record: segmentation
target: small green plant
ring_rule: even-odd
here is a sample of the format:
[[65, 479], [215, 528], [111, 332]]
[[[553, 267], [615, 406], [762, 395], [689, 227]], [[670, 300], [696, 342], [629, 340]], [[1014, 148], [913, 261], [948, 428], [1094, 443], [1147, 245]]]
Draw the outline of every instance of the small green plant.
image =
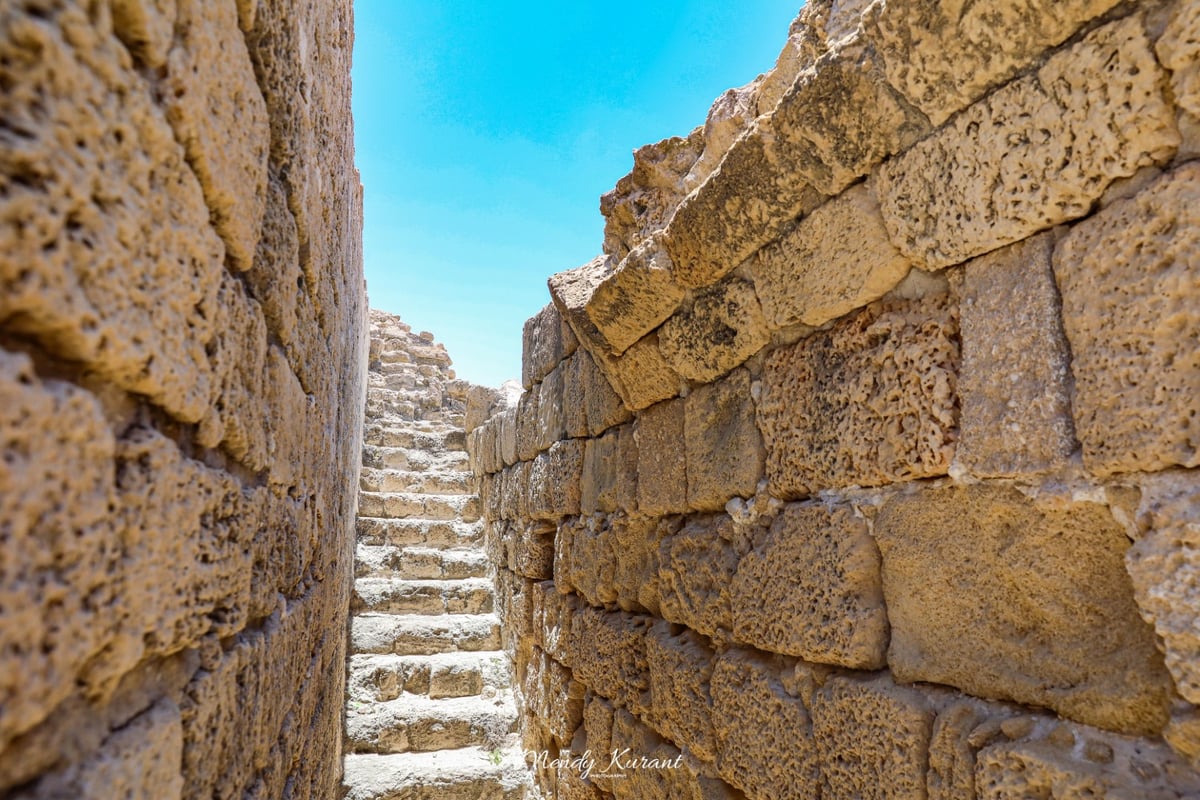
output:
[[493, 765], [500, 766], [502, 759], [502, 754], [499, 748], [495, 748], [490, 751], [488, 758]]

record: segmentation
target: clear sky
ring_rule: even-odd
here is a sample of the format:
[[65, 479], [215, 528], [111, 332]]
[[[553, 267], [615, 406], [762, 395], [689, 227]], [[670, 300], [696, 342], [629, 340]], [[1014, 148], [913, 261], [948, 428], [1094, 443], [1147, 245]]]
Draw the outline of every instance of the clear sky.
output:
[[725, 89], [745, 84], [772, 66], [801, 3], [772, 0], [680, 0], [519, 2], [440, 0], [355, 0], [354, 106], [357, 160], [365, 190], [365, 264], [370, 306], [398, 314], [416, 330], [430, 330], [446, 345], [459, 377], [492, 386], [519, 375], [522, 323], [549, 301], [546, 277], [590, 260], [601, 251], [603, 224], [598, 198], [631, 169], [633, 149], [673, 135], [684, 135], [703, 122], [711, 102]]

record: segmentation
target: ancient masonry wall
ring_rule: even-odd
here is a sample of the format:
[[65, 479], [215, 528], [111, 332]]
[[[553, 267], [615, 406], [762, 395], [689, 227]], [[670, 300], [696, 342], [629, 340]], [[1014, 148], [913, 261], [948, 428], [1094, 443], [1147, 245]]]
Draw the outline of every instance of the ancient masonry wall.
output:
[[[634, 170], [601, 200], [607, 221], [603, 256], [549, 280], [553, 303], [526, 324], [523, 398], [468, 434], [498, 574], [506, 645], [514, 657], [525, 746], [534, 751], [594, 755], [599, 764], [536, 761], [541, 790], [559, 798], [863, 798], [1200, 797], [1200, 285], [1200, 2], [1090, 0], [810, 2], [796, 21], [774, 71], [718, 100], [703, 129], [638, 150]], [[609, 753], [626, 751], [651, 762], [610, 764]]]
[[345, 649], [366, 350], [360, 244], [361, 194], [352, 159], [349, 70], [353, 27], [350, 0], [28, 0], [0, 4], [0, 795], [9, 798], [336, 798], [340, 779]]
[[514, 800], [523, 796], [527, 775], [515, 732], [516, 714], [511, 688], [510, 666], [502, 651], [489, 562], [484, 552], [480, 504], [468, 466], [463, 425], [466, 400], [472, 392], [491, 401], [494, 393], [455, 379], [448, 353], [427, 333], [416, 334], [396, 316], [371, 310], [369, 374], [355, 565], [348, 689], [345, 776], [346, 800], [384, 800], [397, 797], [445, 800]]

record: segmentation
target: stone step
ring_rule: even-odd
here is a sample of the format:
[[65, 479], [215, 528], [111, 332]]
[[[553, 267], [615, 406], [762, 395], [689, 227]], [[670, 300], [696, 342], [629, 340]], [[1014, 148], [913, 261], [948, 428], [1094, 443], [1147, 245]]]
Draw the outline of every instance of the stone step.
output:
[[475, 697], [458, 697], [435, 699], [420, 695], [405, 694], [391, 701], [362, 705], [346, 713], [346, 747], [349, 752], [386, 753], [423, 752], [478, 746], [492, 749], [502, 747], [508, 735], [515, 730], [516, 710], [510, 692], [497, 692], [493, 698]]
[[404, 447], [375, 446], [363, 448], [363, 467], [374, 469], [391, 469], [413, 471], [446, 473], [469, 472], [469, 460], [465, 451], [449, 451], [435, 454]]
[[480, 520], [481, 506], [478, 496], [472, 494], [454, 495], [430, 495], [402, 492], [379, 492], [359, 491], [359, 514], [364, 516], [397, 519], [450, 520], [460, 519], [468, 523]]
[[470, 472], [460, 471], [412, 471], [396, 469], [386, 469], [364, 468], [361, 473], [360, 486], [363, 491], [418, 493], [429, 495], [451, 495], [472, 494]]
[[483, 523], [478, 521], [466, 522], [456, 520], [391, 519], [361, 515], [361, 507], [360, 514], [356, 521], [357, 540], [360, 544], [405, 546], [416, 545], [439, 548], [480, 546], [483, 538]]
[[511, 681], [507, 656], [501, 651], [444, 653], [420, 656], [387, 654], [358, 654], [349, 658], [348, 697], [351, 710], [366, 704], [393, 700], [405, 693], [425, 695], [433, 699], [491, 694], [510, 687]]
[[362, 653], [416, 655], [462, 651], [471, 652], [501, 649], [500, 626], [495, 614], [465, 615], [410, 615], [365, 613], [351, 617], [350, 653], [356, 654]]
[[421, 546], [400, 547], [386, 544], [376, 545], [359, 542], [356, 548], [355, 577], [395, 577], [405, 579], [446, 579], [485, 578], [488, 574], [487, 555], [478, 549], [445, 549]]
[[522, 752], [518, 747], [512, 746], [501, 749], [469, 748], [428, 753], [382, 754], [348, 754], [345, 758], [344, 782], [346, 790], [343, 800], [520, 800], [526, 796], [525, 789], [528, 774]]
[[493, 591], [491, 581], [481, 578], [454, 580], [409, 580], [380, 577], [366, 577], [355, 580], [351, 604], [351, 613], [373, 612], [377, 613], [434, 615], [441, 614], [479, 614], [493, 612]]
[[442, 422], [435, 427], [431, 425], [429, 430], [421, 430], [412, 422], [406, 422], [402, 425], [376, 420], [367, 424], [364, 430], [364, 443], [371, 446], [400, 447], [434, 453], [457, 451], [465, 452], [466, 444], [465, 433], [460, 426]]

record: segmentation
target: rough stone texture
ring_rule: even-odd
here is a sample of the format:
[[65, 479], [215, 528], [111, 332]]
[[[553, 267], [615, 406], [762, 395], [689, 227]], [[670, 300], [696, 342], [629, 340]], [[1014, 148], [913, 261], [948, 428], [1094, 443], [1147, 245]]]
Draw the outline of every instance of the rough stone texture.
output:
[[743, 280], [729, 280], [698, 293], [691, 308], [676, 314], [664, 323], [659, 334], [659, 344], [664, 358], [681, 375], [690, 379], [705, 382], [714, 380], [740, 364], [760, 349], [768, 341], [766, 325], [753, 285]]
[[587, 316], [604, 337], [614, 354], [620, 354], [671, 315], [684, 295], [684, 290], [672, 280], [672, 263], [658, 241], [652, 240], [632, 251], [614, 271], [606, 276], [596, 287], [586, 306]]
[[800, 497], [819, 489], [852, 485], [869, 486], [942, 474], [949, 468], [957, 435], [956, 387], [959, 357], [957, 307], [946, 295], [913, 300], [874, 303], [862, 312], [793, 346], [774, 351], [766, 360], [757, 412], [767, 452], [766, 469], [772, 493], [782, 497]]
[[898, 680], [946, 683], [976, 695], [1046, 706], [1070, 718], [1113, 730], [1142, 735], [1158, 733], [1166, 722], [1169, 683], [1150, 628], [1139, 623], [1132, 591], [1123, 573], [1128, 539], [1104, 506], [1089, 502], [1035, 505], [1013, 488], [977, 486], [920, 492], [890, 500], [880, 512], [874, 528], [883, 558], [883, 587], [892, 633], [887, 661]]
[[728, 637], [732, 624], [730, 589], [741, 553], [732, 521], [727, 515], [695, 517], [676, 533], [664, 537], [659, 544], [659, 575], [662, 617], [670, 621], [680, 623], [711, 637]]
[[621, 509], [633, 511], [637, 504], [637, 452], [633, 425], [624, 425], [607, 432], [600, 438], [590, 440], [586, 443], [581, 482], [581, 510], [585, 515], [596, 512], [611, 513]]
[[932, 270], [957, 264], [1062, 222], [1084, 216], [1114, 180], [1132, 175], [1140, 167], [1169, 160], [1180, 141], [1173, 113], [1164, 96], [1166, 78], [1154, 58], [1140, 20], [1136, 16], [1098, 29], [1083, 41], [1050, 58], [1035, 74], [1013, 82], [956, 116], [944, 128], [880, 168], [877, 186], [885, 221], [898, 248], [920, 265]]
[[1074, 227], [1054, 252], [1054, 269], [1062, 294], [1064, 326], [1073, 357], [1075, 423], [1087, 468], [1101, 475], [1134, 470], [1153, 471], [1171, 465], [1200, 466], [1196, 388], [1200, 383], [1200, 351], [1192, 344], [1200, 334], [1200, 257], [1197, 248], [1200, 231], [1200, 165], [1189, 164], [1167, 174], [1131, 199], [1120, 201]]
[[714, 732], [713, 705], [709, 684], [717, 656], [703, 636], [687, 630], [673, 635], [667, 623], [660, 621], [648, 633], [646, 643], [652, 698], [651, 718], [655, 728], [676, 743], [687, 746], [696, 756], [708, 762], [715, 762], [718, 750]]
[[767, 651], [797, 656], [809, 661], [861, 669], [883, 668], [888, 639], [888, 624], [883, 602], [879, 553], [864, 521], [848, 506], [829, 507], [823, 504], [791, 504], [757, 537], [752, 550], [740, 560], [731, 588], [734, 638]]
[[659, 403], [646, 409], [639, 414], [635, 427], [635, 439], [637, 450], [637, 507], [644, 514], [659, 515], [684, 512], [687, 508], [687, 489], [686, 456], [680, 459], [679, 446], [684, 440], [685, 422], [685, 399]]
[[599, 372], [615, 391], [621, 413], [616, 418], [618, 423], [629, 418], [628, 410], [640, 410], [660, 401], [674, 397], [680, 393], [683, 380], [667, 361], [662, 353], [658, 333], [649, 335], [632, 345], [619, 358], [601, 354], [594, 359]]
[[522, 383], [525, 389], [530, 389], [537, 382], [541, 380], [563, 360], [575, 351], [577, 344], [573, 333], [552, 302], [544, 307], [540, 312], [525, 323], [523, 333]]
[[997, 477], [1033, 474], [1061, 467], [1076, 448], [1070, 401], [1070, 351], [1061, 327], [1060, 304], [1051, 264], [1054, 241], [1048, 232], [971, 261], [966, 267], [957, 286], [962, 340], [962, 364], [958, 387], [961, 405], [960, 436], [955, 463], [976, 476]]
[[752, 496], [762, 475], [764, 457], [761, 437], [754, 423], [754, 404], [751, 396], [750, 375], [745, 369], [739, 369], [721, 381], [704, 386], [691, 393], [684, 401], [684, 428], [688, 506], [693, 510], [714, 511], [722, 509], [732, 496]]
[[1171, 72], [1171, 84], [1175, 101], [1179, 108], [1195, 117], [1200, 117], [1200, 69], [1196, 58], [1200, 51], [1200, 11], [1194, 3], [1181, 2], [1176, 3], [1167, 27], [1156, 43], [1156, 50], [1160, 63]]
[[755, 255], [753, 270], [754, 283], [767, 325], [774, 329], [798, 323], [819, 326], [882, 297], [904, 278], [912, 264], [890, 242], [873, 190], [866, 184], [858, 184], [809, 214], [792, 230]]
[[[117, 0], [111, 3], [28, 2], [0, 9], [0, 116], [0, 409], [0, 794], [17, 797], [333, 797], [338, 789], [354, 491], [362, 442], [365, 301], [361, 265], [361, 196], [353, 164], [349, 100], [350, 2], [266, 2], [257, 16], [234, 3]], [[273, 38], [250, 34], [283, 16], [297, 36]], [[320, 152], [291, 145], [321, 139]]]

